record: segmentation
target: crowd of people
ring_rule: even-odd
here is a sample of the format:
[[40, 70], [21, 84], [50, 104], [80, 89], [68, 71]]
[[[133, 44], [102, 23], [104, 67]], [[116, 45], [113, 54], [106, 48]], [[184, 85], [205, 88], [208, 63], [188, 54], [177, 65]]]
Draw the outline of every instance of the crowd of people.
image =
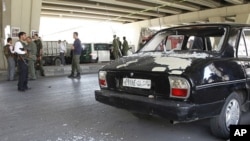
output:
[[[7, 73], [8, 71], [8, 80], [11, 81], [15, 80], [16, 76], [18, 76], [18, 91], [25, 91], [29, 89], [28, 84], [28, 80], [36, 80], [37, 78], [36, 70], [39, 70], [41, 76], [45, 76], [43, 66], [42, 64], [43, 46], [39, 36], [36, 33], [33, 37], [27, 36], [25, 32], [19, 32], [18, 37], [20, 39], [13, 44], [12, 38], [9, 37], [7, 40], [7, 44], [4, 47], [4, 53], [7, 60], [8, 66]], [[78, 37], [78, 32], [73, 32], [74, 43], [71, 48], [72, 52], [71, 74], [67, 77], [71, 78], [75, 78], [79, 79], [81, 78], [80, 69], [80, 57], [82, 49], [81, 41]], [[123, 56], [127, 56], [129, 48], [129, 46], [125, 36], [124, 35], [122, 43], [118, 36], [114, 35], [112, 52], [115, 60]], [[60, 57], [63, 65], [65, 65], [65, 59], [66, 47], [63, 41], [58, 40], [58, 45], [60, 52]]]
[[7, 60], [8, 66], [7, 73], [8, 71], [8, 80], [11, 81], [15, 80], [15, 75], [17, 71], [18, 73], [18, 91], [24, 91], [29, 89], [28, 84], [28, 80], [35, 80], [37, 79], [36, 74], [36, 66], [40, 70], [41, 76], [45, 76], [41, 61], [42, 57], [42, 47], [43, 49], [42, 43], [38, 35], [39, 34], [35, 34], [33, 38], [29, 36], [27, 36], [25, 32], [19, 32], [18, 36], [19, 40], [15, 42], [15, 44], [14, 45], [11, 37], [7, 38], [7, 43], [4, 47], [4, 54]]
[[123, 38], [123, 42], [120, 41], [120, 38], [115, 35], [113, 35], [113, 39], [112, 46], [113, 46], [112, 51], [114, 58], [115, 59], [117, 59], [123, 56], [127, 56], [128, 54], [128, 50], [130, 49], [127, 41], [125, 35]]
[[[30, 89], [28, 86], [28, 81], [31, 80], [36, 80], [37, 78], [36, 70], [39, 70], [41, 76], [45, 76], [43, 66], [42, 64], [43, 46], [38, 34], [35, 34], [33, 38], [29, 36], [27, 36], [25, 32], [19, 32], [18, 34], [19, 40], [17, 41], [13, 44], [12, 38], [10, 36], [7, 40], [7, 44], [4, 47], [4, 54], [7, 60], [8, 66], [7, 72], [8, 74], [8, 78], [6, 78], [10, 81], [14, 81], [16, 76], [18, 77], [18, 82], [17, 86], [18, 91], [24, 92], [25, 91]], [[74, 43], [71, 49], [73, 50], [72, 65], [72, 69], [71, 74], [67, 77], [71, 78], [75, 78], [79, 79], [81, 78], [80, 73], [80, 64], [79, 66], [81, 50], [82, 50], [81, 42], [78, 37], [78, 33], [74, 31], [73, 36], [74, 40], [75, 39]], [[64, 44], [59, 39], [58, 43], [60, 51], [60, 55], [62, 60], [62, 65], [65, 65], [64, 55], [66, 51], [66, 48]], [[73, 74], [76, 72], [76, 75]]]

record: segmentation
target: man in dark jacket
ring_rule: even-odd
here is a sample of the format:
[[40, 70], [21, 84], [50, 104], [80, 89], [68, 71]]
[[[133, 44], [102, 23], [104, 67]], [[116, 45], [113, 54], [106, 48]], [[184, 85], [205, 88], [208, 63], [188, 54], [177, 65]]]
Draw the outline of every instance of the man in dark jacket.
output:
[[[73, 56], [72, 57], [72, 62], [71, 69], [72, 67], [71, 74], [67, 77], [72, 78], [76, 78], [80, 79], [81, 78], [80, 71], [80, 57], [82, 49], [82, 47], [80, 39], [78, 37], [78, 32], [74, 32], [73, 35], [73, 37], [75, 40], [72, 47]], [[74, 76], [75, 71], [77, 72], [76, 76]]]

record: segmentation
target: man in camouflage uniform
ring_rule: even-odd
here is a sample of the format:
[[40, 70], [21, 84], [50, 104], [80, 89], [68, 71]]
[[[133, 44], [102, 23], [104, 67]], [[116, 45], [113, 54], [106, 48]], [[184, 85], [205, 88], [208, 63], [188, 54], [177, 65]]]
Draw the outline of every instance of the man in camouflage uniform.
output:
[[16, 67], [15, 60], [15, 56], [13, 47], [12, 42], [12, 38], [9, 37], [7, 40], [7, 44], [4, 47], [4, 53], [7, 60], [8, 66], [8, 71], [7, 69], [8, 75], [8, 79], [9, 81], [13, 81], [14, 80], [15, 72], [15, 65]]
[[123, 42], [122, 47], [123, 45], [122, 52], [123, 56], [127, 56], [127, 53], [129, 49], [128, 43], [125, 36], [123, 38]]
[[42, 60], [43, 46], [41, 41], [37, 33], [36, 35], [35, 33], [34, 37], [35, 41], [34, 41], [37, 47], [37, 55], [36, 53], [37, 59], [37, 63], [39, 64], [38, 68], [40, 71], [41, 76], [45, 76], [43, 66]]
[[35, 43], [33, 42], [31, 37], [29, 35], [27, 38], [27, 43], [28, 43], [27, 47], [28, 55], [27, 60], [28, 58], [28, 68], [30, 80], [34, 80], [38, 79], [36, 77], [35, 68], [35, 64], [37, 57], [36, 58], [37, 51], [37, 47]]
[[119, 57], [119, 44], [117, 40], [116, 35], [113, 35], [113, 39], [114, 37], [113, 41], [112, 46], [113, 44], [113, 51], [112, 51], [115, 59], [118, 59]]

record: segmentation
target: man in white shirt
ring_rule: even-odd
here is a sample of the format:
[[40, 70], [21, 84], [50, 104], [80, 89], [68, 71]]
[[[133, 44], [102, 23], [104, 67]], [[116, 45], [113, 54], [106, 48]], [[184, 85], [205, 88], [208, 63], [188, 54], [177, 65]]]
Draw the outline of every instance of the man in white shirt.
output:
[[24, 92], [24, 91], [29, 89], [28, 86], [28, 62], [26, 58], [27, 51], [25, 49], [24, 51], [26, 37], [26, 33], [24, 32], [19, 32], [18, 37], [19, 35], [19, 40], [15, 43], [14, 50], [18, 55], [17, 64], [18, 62], [18, 91], [20, 91]]
[[65, 65], [65, 56], [66, 48], [64, 44], [60, 39], [58, 42], [60, 52], [60, 56], [62, 63], [61, 61], [61, 65]]

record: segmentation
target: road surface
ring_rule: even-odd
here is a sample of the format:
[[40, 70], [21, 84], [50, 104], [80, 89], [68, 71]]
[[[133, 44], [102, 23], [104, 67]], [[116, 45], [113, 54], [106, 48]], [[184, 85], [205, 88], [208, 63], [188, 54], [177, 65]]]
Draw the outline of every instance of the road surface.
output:
[[[138, 119], [129, 112], [99, 103], [94, 99], [94, 90], [99, 89], [97, 77], [97, 74], [86, 74], [82, 76], [81, 80], [74, 79], [70, 79], [65, 76], [40, 78], [35, 81], [29, 81], [29, 85], [32, 89], [25, 92], [17, 92], [17, 81], [0, 81], [0, 140], [3, 141], [221, 141], [211, 135], [209, 127], [209, 120], [203, 120], [190, 123], [184, 123], [172, 125], [168, 120], [158, 118], [154, 118], [146, 120]], [[245, 114], [243, 118], [243, 123], [250, 124], [250, 114]]]

